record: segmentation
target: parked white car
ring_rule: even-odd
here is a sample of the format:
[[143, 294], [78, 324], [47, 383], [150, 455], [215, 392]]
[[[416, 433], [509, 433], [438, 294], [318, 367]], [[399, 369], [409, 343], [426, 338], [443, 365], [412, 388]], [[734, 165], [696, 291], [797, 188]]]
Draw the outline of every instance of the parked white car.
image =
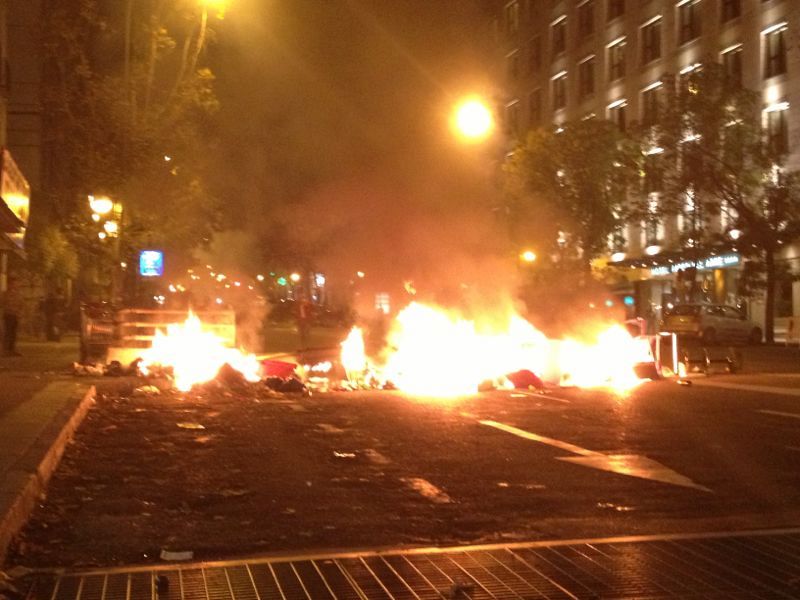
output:
[[695, 303], [677, 304], [665, 311], [660, 327], [660, 331], [674, 333], [686, 337], [700, 338], [704, 343], [711, 344], [718, 342], [760, 343], [762, 339], [762, 329], [751, 321], [738, 309], [732, 306], [717, 304]]

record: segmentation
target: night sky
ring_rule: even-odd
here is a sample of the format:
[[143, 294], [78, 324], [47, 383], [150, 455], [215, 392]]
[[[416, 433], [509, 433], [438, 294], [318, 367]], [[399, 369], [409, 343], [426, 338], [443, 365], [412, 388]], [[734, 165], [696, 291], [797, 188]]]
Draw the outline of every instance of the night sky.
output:
[[404, 277], [411, 271], [452, 269], [462, 253], [485, 255], [492, 200], [492, 161], [497, 155], [497, 141], [470, 148], [458, 142], [447, 127], [453, 104], [466, 93], [479, 93], [491, 100], [495, 94], [490, 67], [491, 26], [482, 0], [232, 0], [224, 20], [215, 24], [216, 38], [211, 57], [218, 80], [220, 145], [216, 190], [228, 206], [237, 206], [237, 222], [230, 225], [255, 233], [256, 241], [270, 234], [269, 223], [278, 219], [314, 248], [322, 267], [330, 269], [372, 268]]

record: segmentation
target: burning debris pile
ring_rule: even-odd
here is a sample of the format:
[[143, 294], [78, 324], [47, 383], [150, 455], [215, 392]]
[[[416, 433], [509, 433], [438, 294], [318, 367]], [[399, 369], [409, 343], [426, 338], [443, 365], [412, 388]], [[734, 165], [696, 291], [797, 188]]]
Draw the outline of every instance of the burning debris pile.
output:
[[584, 387], [608, 387], [620, 391], [629, 390], [643, 381], [636, 373], [637, 364], [652, 363], [652, 354], [647, 340], [632, 337], [622, 325], [597, 326], [585, 340], [551, 340], [516, 313], [485, 323], [465, 319], [454, 312], [415, 302], [399, 312], [390, 329], [386, 347], [377, 358], [369, 358], [364, 351], [363, 332], [356, 326], [342, 345], [341, 359], [348, 383], [361, 387], [393, 387], [412, 394], [444, 397], [468, 394], [488, 388], [543, 387], [543, 381], [557, 385]]
[[441, 397], [465, 395], [488, 389], [542, 388], [545, 384], [584, 387], [607, 387], [622, 392], [633, 388], [643, 380], [636, 373], [638, 365], [654, 361], [647, 340], [633, 337], [620, 325], [597, 326], [583, 339], [550, 339], [514, 312], [503, 318], [479, 321], [469, 320], [454, 312], [415, 301], [402, 310], [393, 321], [383, 348], [372, 357], [367, 353], [363, 329], [355, 326], [342, 343], [338, 355], [308, 365], [275, 360], [259, 360], [256, 356], [225, 345], [224, 341], [205, 329], [199, 319], [191, 313], [184, 323], [169, 326], [166, 332], [157, 332], [152, 347], [142, 351], [141, 357], [132, 367], [138, 375], [145, 377], [165, 376], [173, 380], [177, 391], [189, 391], [194, 386], [214, 381], [231, 388], [257, 384], [279, 393], [304, 393], [310, 390], [323, 392], [368, 389], [398, 389], [408, 394]]

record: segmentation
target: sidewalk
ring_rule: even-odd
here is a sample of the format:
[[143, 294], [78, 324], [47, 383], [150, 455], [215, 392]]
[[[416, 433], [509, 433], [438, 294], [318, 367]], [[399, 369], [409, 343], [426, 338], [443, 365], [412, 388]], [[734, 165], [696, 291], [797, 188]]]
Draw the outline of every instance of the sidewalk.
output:
[[0, 357], [0, 565], [13, 535], [22, 527], [58, 463], [64, 448], [90, 405], [94, 395], [94, 388], [84, 381], [77, 380], [68, 374], [70, 365], [77, 357], [77, 338], [73, 337], [59, 343], [21, 341], [18, 346], [22, 357]]

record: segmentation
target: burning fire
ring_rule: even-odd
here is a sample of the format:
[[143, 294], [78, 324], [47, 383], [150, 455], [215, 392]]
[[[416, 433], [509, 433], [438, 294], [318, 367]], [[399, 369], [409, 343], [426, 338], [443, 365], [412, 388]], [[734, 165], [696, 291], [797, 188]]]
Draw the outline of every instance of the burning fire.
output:
[[502, 322], [490, 325], [463, 319], [454, 312], [414, 302], [400, 312], [391, 327], [384, 359], [377, 365], [365, 355], [362, 330], [353, 328], [342, 346], [342, 362], [351, 380], [354, 374], [360, 374], [362, 382], [368, 372], [379, 381], [390, 382], [400, 390], [414, 394], [444, 397], [475, 393], [484, 382], [491, 381], [500, 386], [507, 382], [505, 375], [524, 369], [530, 370], [545, 380], [582, 387], [609, 387], [621, 392], [631, 389], [642, 381], [634, 372], [635, 364], [652, 361], [648, 342], [632, 337], [622, 326], [605, 327], [591, 340], [551, 340], [518, 315], [512, 314]]
[[215, 377], [223, 365], [228, 364], [243, 375], [249, 381], [254, 382], [260, 379], [260, 364], [255, 356], [243, 353], [237, 349], [226, 346], [223, 340], [209, 331], [205, 330], [199, 318], [190, 312], [185, 322], [167, 326], [166, 334], [157, 329], [152, 347], [144, 351], [139, 368], [146, 376], [155, 367], [172, 367], [175, 385], [181, 391], [189, 391], [193, 385], [209, 381]]

